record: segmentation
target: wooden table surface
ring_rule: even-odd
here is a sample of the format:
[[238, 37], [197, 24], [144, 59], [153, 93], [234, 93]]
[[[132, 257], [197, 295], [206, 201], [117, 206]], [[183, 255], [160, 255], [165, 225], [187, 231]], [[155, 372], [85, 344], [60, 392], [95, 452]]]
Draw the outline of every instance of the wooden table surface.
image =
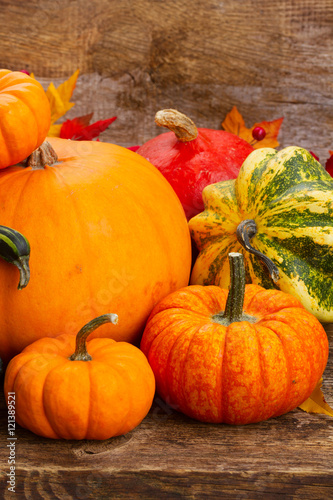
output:
[[[245, 426], [236, 426], [205, 424], [191, 419], [169, 408], [157, 395], [150, 412], [141, 424], [127, 435], [103, 441], [56, 441], [39, 437], [17, 426], [15, 449], [16, 498], [39, 499], [162, 499], [180, 498], [201, 500], [205, 498], [251, 499], [264, 498], [269, 500], [282, 498], [326, 500], [333, 497], [333, 418], [325, 415], [309, 414], [297, 409], [283, 416], [259, 423]], [[0, 498], [14, 498], [14, 493], [8, 492], [9, 454], [7, 424], [7, 412], [2, 392], [0, 415]], [[328, 403], [333, 406], [333, 359], [331, 355], [324, 375], [323, 392]], [[331, 347], [333, 346], [333, 323], [325, 326]]]

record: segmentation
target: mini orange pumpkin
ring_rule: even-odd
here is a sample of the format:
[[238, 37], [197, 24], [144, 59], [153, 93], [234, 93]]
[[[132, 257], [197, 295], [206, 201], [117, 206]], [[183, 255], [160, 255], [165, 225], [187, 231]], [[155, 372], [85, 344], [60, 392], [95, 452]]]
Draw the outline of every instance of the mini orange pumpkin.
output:
[[118, 315], [103, 315], [93, 320], [80, 330], [76, 337], [64, 334], [56, 338], [46, 338], [40, 339], [27, 347], [9, 363], [5, 375], [4, 394], [15, 393], [15, 404], [16, 420], [18, 424], [40, 436], [57, 439], [93, 439], [100, 440], [127, 433], [138, 425], [149, 411], [154, 396], [155, 384], [153, 373], [144, 354], [137, 347], [125, 342], [119, 342], [109, 339], [94, 339], [86, 343], [87, 336], [101, 324], [108, 322], [117, 323]]
[[21, 72], [13, 72], [3, 68], [0, 73], [0, 168], [4, 168], [22, 161], [28, 157], [34, 150], [40, 146], [46, 137], [50, 128], [51, 114], [49, 102], [45, 92], [39, 82], [27, 75]]
[[134, 343], [139, 342], [147, 319], [153, 307], [159, 300], [173, 291], [188, 284], [191, 262], [191, 245], [189, 231], [184, 211], [174, 191], [159, 171], [140, 155], [116, 145], [92, 141], [72, 141], [50, 137], [29, 159], [28, 166], [12, 166], [0, 172], [0, 189], [1, 193], [0, 218], [2, 223], [23, 233], [29, 241], [32, 250], [30, 260], [31, 275], [29, 285], [19, 294], [16, 288], [16, 270], [6, 262], [0, 262], [1, 306], [6, 313], [0, 315], [0, 354], [5, 364], [25, 347], [48, 332], [48, 336], [57, 336], [59, 331], [75, 335], [82, 323], [114, 306], [120, 318], [119, 327], [115, 330], [104, 324], [94, 335], [104, 337], [115, 335], [114, 339]]
[[245, 272], [242, 254], [229, 254], [231, 273], [231, 287], [229, 291], [216, 286], [193, 285], [174, 292], [160, 302], [152, 311], [141, 341], [141, 348], [146, 355], [155, 375], [157, 391], [167, 403], [190, 417], [207, 422], [238, 424], [253, 423], [286, 413], [300, 405], [310, 396], [323, 372], [328, 358], [328, 341], [325, 331], [317, 319], [303, 307], [295, 297], [277, 290], [267, 290], [255, 284], [245, 285]]

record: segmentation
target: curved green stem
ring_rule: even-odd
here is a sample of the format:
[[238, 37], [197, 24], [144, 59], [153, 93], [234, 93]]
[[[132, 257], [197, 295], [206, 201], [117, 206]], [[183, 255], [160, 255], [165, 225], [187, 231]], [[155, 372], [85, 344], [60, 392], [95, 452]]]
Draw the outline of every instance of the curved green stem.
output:
[[247, 220], [243, 220], [238, 226], [236, 232], [237, 238], [240, 244], [250, 253], [256, 255], [267, 268], [269, 272], [271, 279], [275, 282], [277, 282], [279, 278], [279, 271], [277, 267], [272, 260], [262, 253], [256, 249], [251, 245], [250, 240], [254, 237], [257, 232], [257, 227], [255, 221], [251, 219]]
[[82, 328], [78, 333], [76, 337], [76, 345], [75, 352], [68, 358], [72, 361], [88, 361], [92, 360], [92, 358], [87, 351], [86, 342], [87, 338], [91, 332], [103, 324], [110, 322], [110, 323], [117, 324], [118, 320], [118, 316], [115, 314], [106, 314], [96, 318], [92, 320]]
[[17, 259], [18, 260], [11, 262], [19, 269], [20, 275], [20, 279], [18, 287], [19, 291], [20, 290], [24, 288], [28, 285], [30, 278], [29, 258], [29, 254], [28, 256], [22, 256]]
[[30, 255], [30, 246], [26, 237], [19, 232], [9, 227], [0, 225], [0, 257], [6, 261], [16, 266], [20, 272], [20, 279], [18, 289], [22, 289], [28, 284], [30, 277], [29, 259]]
[[241, 253], [232, 252], [228, 254], [230, 269], [230, 286], [225, 310], [223, 316], [229, 323], [240, 321], [242, 317], [245, 292], [245, 276], [244, 259]]
[[212, 321], [228, 327], [231, 323], [245, 321], [252, 323], [257, 322], [257, 318], [249, 315], [243, 312], [244, 299], [245, 295], [245, 284], [246, 282], [245, 275], [244, 256], [240, 253], [232, 252], [227, 256], [229, 257], [230, 273], [230, 285], [225, 310], [216, 314], [211, 317]]

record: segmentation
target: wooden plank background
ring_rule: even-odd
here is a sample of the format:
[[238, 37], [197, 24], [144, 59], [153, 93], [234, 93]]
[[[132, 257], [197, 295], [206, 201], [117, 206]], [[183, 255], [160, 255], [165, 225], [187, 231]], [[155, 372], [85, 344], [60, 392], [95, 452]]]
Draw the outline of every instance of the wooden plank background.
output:
[[279, 0], [272, 2], [257, 0], [69, 0], [1, 0], [0, 51], [0, 66], [11, 69], [28, 69], [46, 86], [52, 80], [58, 84], [79, 68], [81, 73], [73, 99], [76, 105], [67, 116], [72, 117], [94, 111], [94, 119], [101, 119], [116, 115], [117, 119], [103, 135], [103, 140], [126, 146], [137, 145], [162, 132], [154, 123], [154, 115], [159, 108], [174, 107], [189, 115], [199, 127], [219, 128], [227, 112], [236, 104], [249, 126], [258, 121], [284, 117], [280, 140], [281, 146], [298, 145], [316, 152], [323, 165], [333, 147], [333, 71], [333, 0]]

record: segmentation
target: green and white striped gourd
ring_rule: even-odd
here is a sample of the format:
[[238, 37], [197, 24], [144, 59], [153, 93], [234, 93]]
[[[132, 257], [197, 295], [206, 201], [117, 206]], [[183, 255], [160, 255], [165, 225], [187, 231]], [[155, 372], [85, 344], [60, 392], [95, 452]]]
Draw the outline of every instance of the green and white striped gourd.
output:
[[216, 284], [226, 289], [229, 285], [229, 268], [228, 253], [233, 252], [243, 252], [245, 259], [247, 280], [267, 288], [276, 287], [299, 298], [305, 308], [323, 322], [333, 322], [333, 179], [307, 150], [298, 147], [290, 146], [278, 152], [270, 148], [257, 149], [249, 155], [243, 164], [236, 180], [221, 182], [206, 187], [202, 193], [206, 210], [189, 221], [190, 232], [200, 252], [192, 271], [191, 284]]

